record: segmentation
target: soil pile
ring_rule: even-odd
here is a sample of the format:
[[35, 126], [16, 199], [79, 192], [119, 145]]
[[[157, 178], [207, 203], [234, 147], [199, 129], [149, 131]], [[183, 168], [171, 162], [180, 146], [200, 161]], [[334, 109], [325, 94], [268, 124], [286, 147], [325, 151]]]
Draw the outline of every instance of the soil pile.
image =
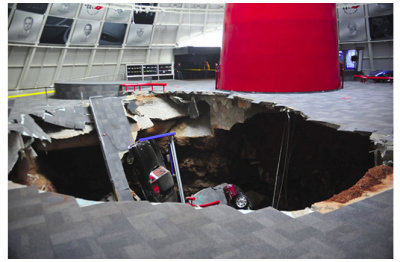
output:
[[374, 191], [373, 186], [380, 184], [383, 179], [388, 175], [393, 174], [393, 168], [389, 166], [381, 165], [372, 168], [368, 170], [364, 176], [354, 185], [350, 188], [341, 192], [341, 193], [335, 195], [326, 201], [340, 202], [338, 203], [345, 203], [355, 198], [359, 197], [366, 191]]

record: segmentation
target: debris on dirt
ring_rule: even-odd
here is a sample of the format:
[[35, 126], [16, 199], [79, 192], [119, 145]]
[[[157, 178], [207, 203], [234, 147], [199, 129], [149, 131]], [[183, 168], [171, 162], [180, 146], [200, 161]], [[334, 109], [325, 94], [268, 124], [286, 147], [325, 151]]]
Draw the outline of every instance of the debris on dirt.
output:
[[136, 100], [136, 104], [139, 105], [139, 106], [144, 104], [147, 103], [151, 102], [153, 99], [157, 97], [158, 96], [152, 95], [137, 95]]
[[368, 170], [362, 178], [353, 186], [348, 189], [343, 191], [327, 200], [315, 203], [311, 206], [312, 210], [323, 214], [334, 211], [344, 206], [352, 204], [362, 200], [373, 196], [383, 192], [393, 187], [393, 168], [389, 166], [381, 165], [372, 168]]
[[20, 151], [20, 157], [17, 162], [15, 170], [10, 175], [8, 179], [16, 183], [29, 186], [37, 186], [38, 190], [50, 192], [56, 192], [56, 188], [49, 179], [38, 171], [37, 155], [31, 146], [27, 148]]
[[389, 166], [381, 165], [372, 168], [368, 170], [366, 174], [354, 185], [348, 189], [343, 191], [340, 193], [335, 195], [326, 201], [332, 201], [341, 203], [345, 203], [355, 198], [359, 197], [366, 191], [373, 190], [373, 186], [380, 184], [382, 179], [386, 178], [387, 175], [393, 174], [393, 168]]

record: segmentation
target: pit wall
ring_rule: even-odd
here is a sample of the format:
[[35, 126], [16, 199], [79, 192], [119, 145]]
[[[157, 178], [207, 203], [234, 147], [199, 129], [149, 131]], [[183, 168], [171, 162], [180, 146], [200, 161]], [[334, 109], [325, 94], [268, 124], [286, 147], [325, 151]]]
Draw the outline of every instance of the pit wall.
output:
[[[184, 185], [185, 195], [193, 194], [204, 188], [215, 186], [224, 182], [237, 184], [255, 199], [257, 209], [270, 206], [275, 194], [275, 201], [280, 198], [277, 208], [283, 210], [297, 210], [309, 207], [316, 202], [324, 200], [350, 187], [360, 179], [368, 169], [374, 166], [374, 145], [367, 133], [361, 133], [337, 131], [337, 126], [328, 123], [324, 124], [309, 121], [299, 112], [267, 103], [255, 104], [239, 98], [228, 98], [224, 96], [190, 95], [178, 94], [187, 101], [194, 96], [200, 109], [199, 119], [182, 118], [173, 124], [162, 122], [154, 122], [153, 132], [177, 132], [176, 139], [177, 151]], [[279, 190], [274, 194], [277, 168], [281, 160], [277, 183]], [[138, 134], [138, 137], [155, 134], [149, 130]], [[165, 147], [168, 141], [160, 141], [160, 146]], [[192, 125], [193, 121], [201, 121], [196, 127]], [[286, 132], [288, 136], [283, 142], [283, 136]]]
[[[137, 117], [126, 113], [131, 125], [133, 137], [138, 138], [169, 132], [176, 132], [176, 147], [186, 197], [204, 188], [217, 185], [224, 182], [237, 184], [254, 200], [256, 208], [270, 206], [275, 198], [275, 208], [282, 210], [299, 210], [326, 199], [354, 185], [370, 168], [383, 162], [374, 151], [379, 150], [372, 141], [369, 133], [361, 133], [337, 131], [337, 126], [329, 123], [319, 123], [310, 121], [299, 111], [265, 102], [257, 104], [241, 98], [222, 95], [186, 94], [177, 92], [172, 94], [127, 98], [126, 104], [135, 101], [138, 106], [137, 111], [148, 119], [143, 126]], [[72, 132], [67, 136], [60, 136], [66, 129], [55, 132], [42, 122], [38, 122], [46, 133], [52, 136], [52, 143], [44, 148], [35, 143], [33, 148], [38, 154], [38, 166], [27, 167], [30, 173], [43, 175], [53, 183], [57, 192], [68, 194], [87, 199], [97, 200], [112, 190], [96, 135], [82, 148], [81, 137], [93, 136], [94, 131], [82, 132]], [[26, 174], [25, 168], [16, 167], [12, 172], [18, 177]], [[159, 146], [167, 153], [168, 139], [159, 139]], [[157, 111], [154, 107], [163, 109]]]

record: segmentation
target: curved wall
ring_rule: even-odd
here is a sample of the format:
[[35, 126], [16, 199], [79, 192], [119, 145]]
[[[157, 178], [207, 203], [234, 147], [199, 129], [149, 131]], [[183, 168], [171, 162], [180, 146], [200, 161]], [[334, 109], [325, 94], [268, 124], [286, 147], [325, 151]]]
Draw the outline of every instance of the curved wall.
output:
[[336, 10], [335, 4], [284, 4], [256, 4], [227, 4], [225, 13], [223, 43], [220, 62], [221, 66], [219, 84], [219, 89], [254, 92], [302, 92], [332, 90], [340, 88], [338, 53], [338, 44]]

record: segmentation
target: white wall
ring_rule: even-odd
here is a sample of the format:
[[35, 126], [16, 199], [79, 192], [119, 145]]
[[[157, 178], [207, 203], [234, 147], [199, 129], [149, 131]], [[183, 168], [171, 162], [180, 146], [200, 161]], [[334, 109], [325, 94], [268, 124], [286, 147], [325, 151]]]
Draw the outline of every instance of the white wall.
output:
[[[371, 40], [369, 17], [374, 16], [369, 10], [378, 4], [337, 4], [338, 22], [339, 26], [341, 20], [362, 19], [365, 28], [362, 28], [365, 33], [365, 41], [352, 41], [346, 40], [346, 41], [339, 39], [339, 49], [343, 50], [354, 49], [363, 49], [362, 71], [367, 74], [375, 70], [388, 70], [393, 69], [393, 39]], [[343, 12], [343, 8], [350, 8], [355, 5], [358, 6], [360, 14], [355, 13], [353, 19], [350, 14], [348, 17], [344, 17]], [[382, 15], [393, 13], [393, 9], [391, 10], [386, 10]], [[342, 30], [346, 30], [346, 28], [342, 28]]]
[[[40, 88], [53, 86], [56, 81], [93, 80], [125, 80], [125, 64], [150, 64], [173, 63], [173, 48], [180, 47], [184, 40], [196, 35], [200, 35], [212, 30], [222, 32], [224, 12], [224, 4], [187, 4], [178, 3], [174, 4], [160, 4], [154, 9], [156, 13], [150, 45], [145, 47], [129, 47], [124, 45], [117, 47], [98, 46], [98, 41], [94, 47], [76, 46], [71, 46], [68, 42], [64, 45], [36, 44], [24, 44], [9, 42], [8, 47], [8, 90]], [[9, 25], [17, 5], [8, 4], [12, 9], [9, 18]], [[81, 3], [74, 18], [74, 23], [79, 19], [78, 14], [82, 5]], [[50, 3], [44, 18], [44, 22], [51, 7]], [[104, 23], [104, 18], [100, 21]]]

